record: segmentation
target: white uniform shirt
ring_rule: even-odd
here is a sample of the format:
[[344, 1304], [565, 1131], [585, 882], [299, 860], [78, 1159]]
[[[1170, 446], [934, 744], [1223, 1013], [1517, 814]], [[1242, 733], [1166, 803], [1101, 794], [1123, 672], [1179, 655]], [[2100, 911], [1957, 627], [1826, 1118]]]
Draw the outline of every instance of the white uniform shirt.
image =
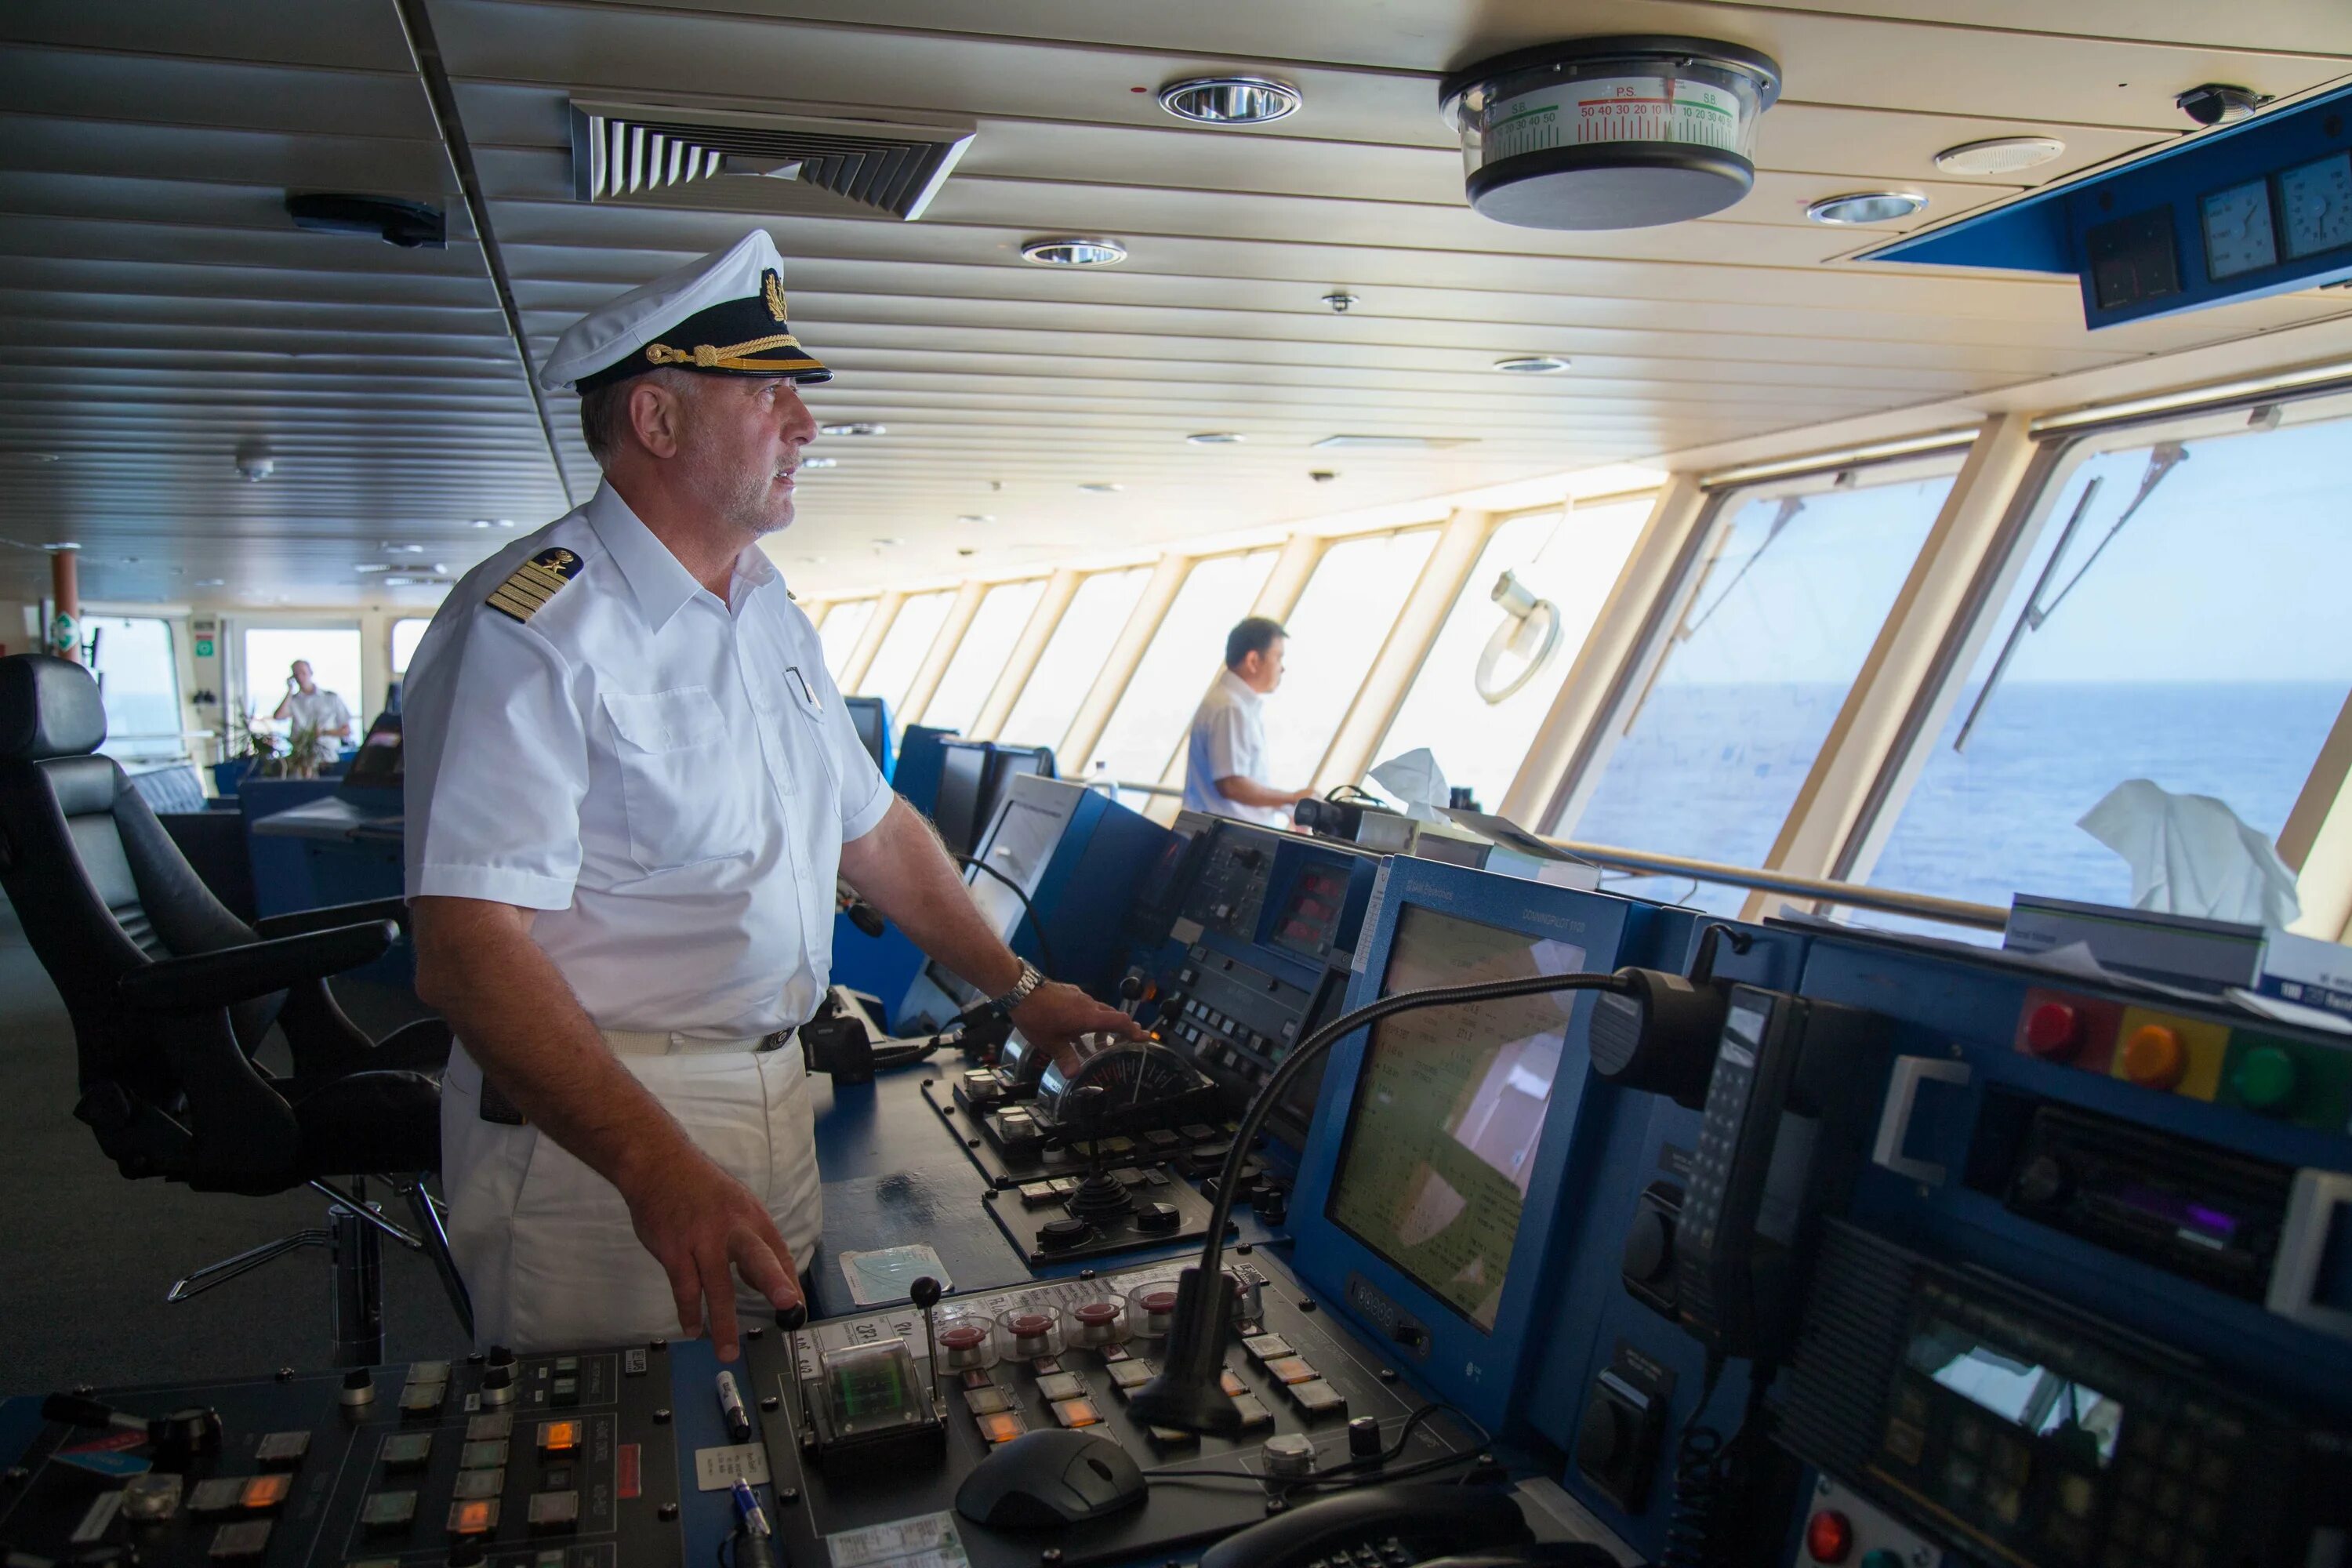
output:
[[[816, 634], [762, 552], [751, 547], [738, 559], [730, 604], [705, 590], [608, 485], [584, 506], [479, 564], [456, 586], [419, 644], [404, 689], [407, 894], [494, 900], [540, 911], [531, 931], [599, 1028], [745, 1039], [805, 1021], [822, 996], [829, 967], [839, 848], [877, 826], [895, 797], [860, 742], [824, 664]], [[552, 545], [577, 552], [582, 568], [525, 623], [484, 602], [515, 567]]]
[[313, 727], [322, 733], [350, 724], [352, 717], [351, 711], [344, 700], [336, 692], [320, 689], [308, 693], [297, 691], [289, 695], [286, 702], [289, 718], [294, 725]]
[[1216, 780], [1235, 775], [1265, 784], [1266, 747], [1263, 719], [1263, 697], [1229, 668], [1223, 671], [1195, 715], [1189, 733], [1183, 807], [1273, 826], [1284, 826], [1287, 817], [1280, 808], [1246, 805], [1227, 796], [1217, 788]]

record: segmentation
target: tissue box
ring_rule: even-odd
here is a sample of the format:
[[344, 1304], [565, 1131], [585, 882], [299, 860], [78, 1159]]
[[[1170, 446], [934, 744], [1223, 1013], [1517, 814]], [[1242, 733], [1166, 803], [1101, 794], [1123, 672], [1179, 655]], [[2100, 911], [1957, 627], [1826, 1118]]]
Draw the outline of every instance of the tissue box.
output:
[[2290, 1002], [2352, 1018], [2352, 948], [2341, 943], [2296, 935], [2273, 927], [2266, 932], [2259, 975], [2253, 990]]

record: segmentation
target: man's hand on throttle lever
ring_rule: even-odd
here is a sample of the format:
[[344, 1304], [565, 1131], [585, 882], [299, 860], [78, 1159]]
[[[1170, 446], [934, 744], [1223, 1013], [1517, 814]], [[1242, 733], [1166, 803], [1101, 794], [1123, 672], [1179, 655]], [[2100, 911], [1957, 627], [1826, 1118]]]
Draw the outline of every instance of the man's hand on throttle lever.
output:
[[667, 1273], [684, 1335], [700, 1334], [706, 1319], [719, 1360], [733, 1362], [739, 1347], [733, 1270], [780, 1310], [803, 1300], [793, 1259], [763, 1205], [744, 1184], [728, 1173], [690, 1144], [685, 1156], [621, 1186], [637, 1237]]
[[1074, 985], [1046, 981], [1010, 1014], [1011, 1020], [1027, 1041], [1049, 1054], [1066, 1071], [1074, 1070], [1079, 1061], [1075, 1042], [1083, 1035], [1102, 1031], [1124, 1038], [1141, 1038], [1145, 1032], [1128, 1014], [1097, 1002]]

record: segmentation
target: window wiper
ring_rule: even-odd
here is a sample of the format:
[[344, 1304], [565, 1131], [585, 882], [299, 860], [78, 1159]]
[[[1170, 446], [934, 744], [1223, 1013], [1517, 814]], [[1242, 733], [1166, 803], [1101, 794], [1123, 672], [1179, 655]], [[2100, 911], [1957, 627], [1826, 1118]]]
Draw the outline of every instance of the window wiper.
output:
[[2065, 526], [1962, 724], [1954, 737], [1953, 750], [1962, 752], [2024, 637], [2042, 627], [2168, 474], [2189, 456], [2181, 442], [2160, 442], [2153, 447], [2137, 493], [2057, 594], [2044, 604], [2042, 595], [2057, 573], [2103, 482], [2101, 477], [2092, 476]]

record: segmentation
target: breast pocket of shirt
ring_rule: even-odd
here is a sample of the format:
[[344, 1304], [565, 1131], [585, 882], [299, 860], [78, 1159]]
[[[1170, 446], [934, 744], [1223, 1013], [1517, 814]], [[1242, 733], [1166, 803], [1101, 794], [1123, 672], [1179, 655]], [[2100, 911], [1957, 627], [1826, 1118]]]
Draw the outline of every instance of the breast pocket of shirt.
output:
[[751, 794], [758, 771], [754, 762], [738, 755], [718, 703], [707, 688], [689, 687], [640, 695], [605, 693], [601, 700], [613, 726], [632, 858], [646, 870], [663, 870], [742, 854], [753, 847], [755, 819]]

